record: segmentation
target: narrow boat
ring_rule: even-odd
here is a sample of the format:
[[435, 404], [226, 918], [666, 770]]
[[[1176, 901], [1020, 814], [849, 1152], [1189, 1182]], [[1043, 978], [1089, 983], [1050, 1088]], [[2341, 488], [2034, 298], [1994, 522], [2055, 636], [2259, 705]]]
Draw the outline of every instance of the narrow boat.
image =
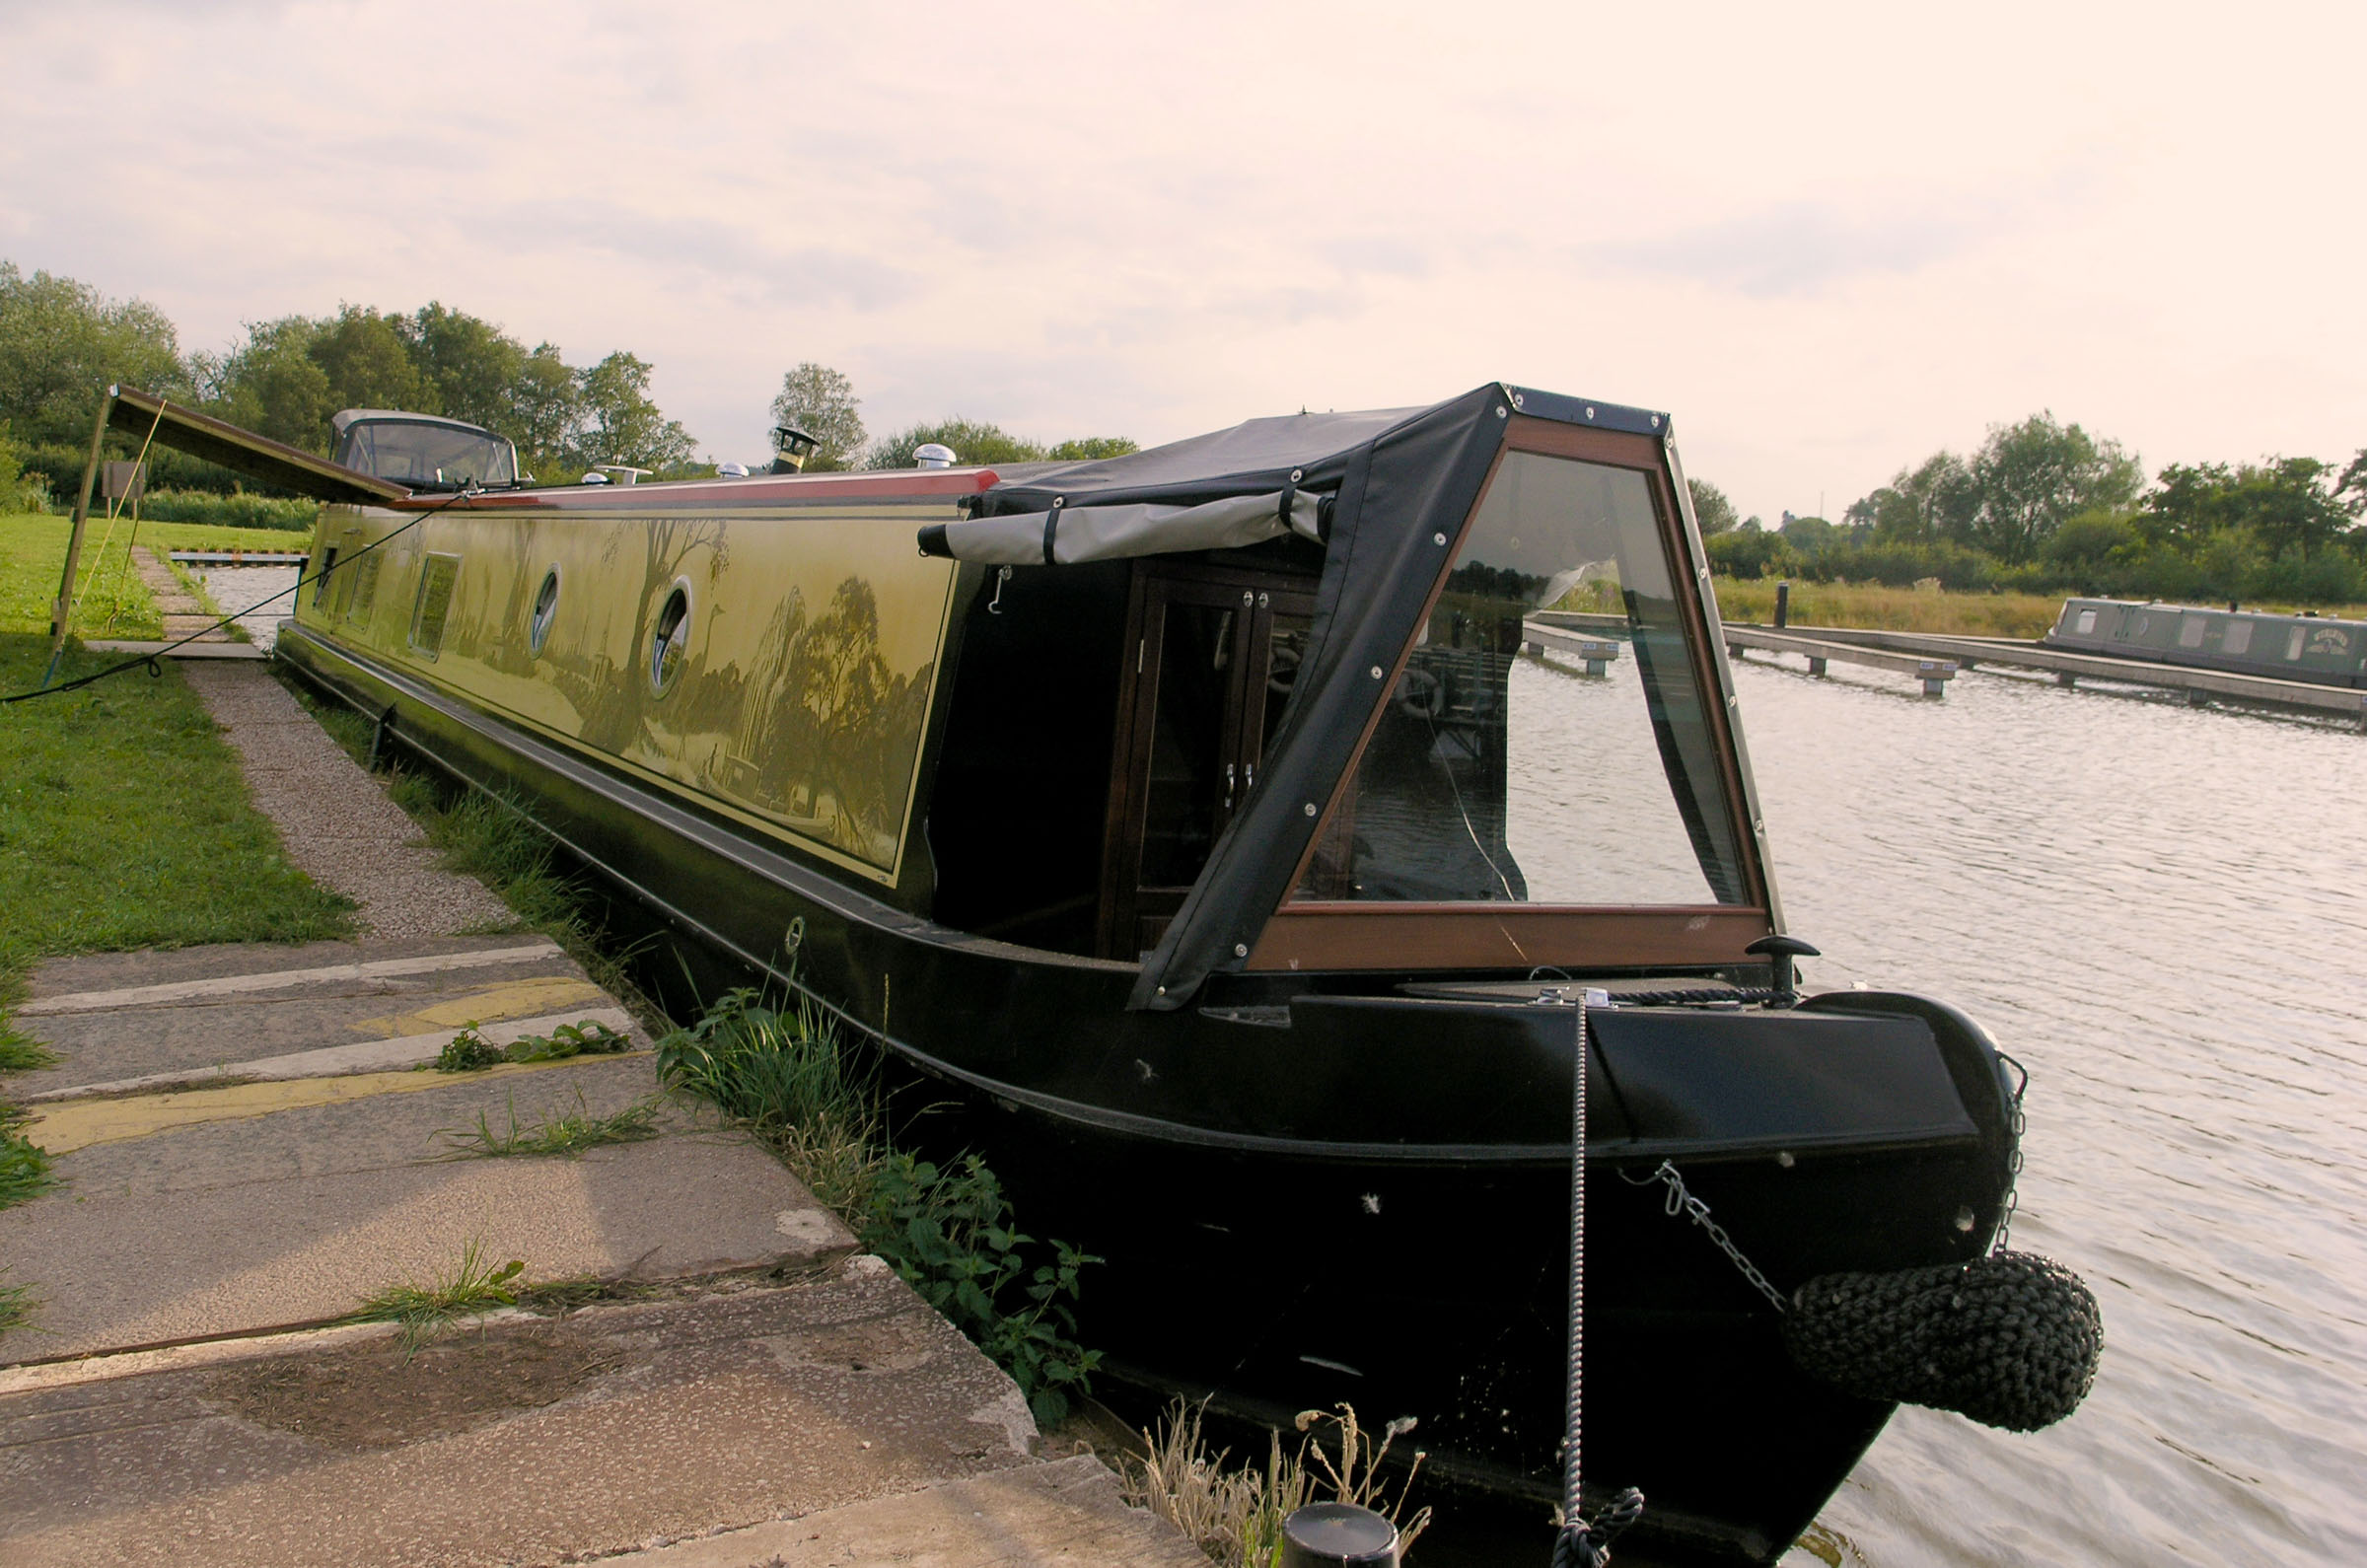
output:
[[2367, 687], [2367, 622], [2306, 614], [2292, 614], [2084, 598], [2067, 599], [2055, 624], [2041, 641], [2046, 646], [2167, 664], [2221, 670], [2336, 686]]
[[1665, 414], [1495, 384], [1426, 408], [1266, 418], [1112, 461], [538, 488], [464, 483], [515, 473], [505, 446], [465, 474], [453, 430], [418, 425], [446, 462], [403, 453], [398, 419], [370, 431], [372, 449], [442, 491], [339, 467], [121, 389], [110, 419], [328, 499], [280, 658], [458, 778], [524, 803], [546, 832], [707, 956], [822, 1001], [956, 1109], [941, 1135], [986, 1154], [1029, 1228], [1094, 1251], [1085, 1327], [1114, 1377], [1262, 1419], [1349, 1400], [1370, 1418], [1415, 1416], [1430, 1474], [1544, 1508], [1556, 1496], [1568, 1296], [1571, 1107], [1581, 991], [1607, 993], [1588, 1013], [1585, 1456], [1589, 1481], [1648, 1494], [1637, 1553], [1668, 1562], [1769, 1563], [1784, 1551], [1881, 1430], [1894, 1405], [1811, 1377], [1785, 1351], [1782, 1307], [1812, 1277], [1958, 1265], [1985, 1252], [2011, 1193], [2018, 1097], [1991, 1041], [1957, 1010], [1904, 993], [1795, 994], [1786, 936], [1702, 547]]

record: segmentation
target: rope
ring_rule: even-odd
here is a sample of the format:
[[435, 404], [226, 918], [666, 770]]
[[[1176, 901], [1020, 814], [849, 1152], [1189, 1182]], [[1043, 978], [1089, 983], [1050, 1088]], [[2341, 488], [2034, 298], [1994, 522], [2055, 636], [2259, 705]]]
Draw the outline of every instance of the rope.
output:
[[300, 592], [304, 587], [345, 567], [466, 498], [481, 492], [483, 486], [468, 485], [405, 523], [319, 572], [300, 576], [294, 585], [151, 652], [132, 655], [123, 661], [68, 682], [31, 688], [0, 697], [0, 705], [9, 705], [40, 697], [65, 693], [134, 669], [146, 668], [152, 677], [162, 676], [161, 658], [277, 601]]
[[1611, 1540], [1635, 1522], [1643, 1510], [1643, 1494], [1631, 1487], [1622, 1492], [1606, 1512], [1590, 1522], [1581, 1513], [1581, 1430], [1583, 1364], [1583, 1307], [1585, 1212], [1585, 1151], [1587, 1068], [1590, 1054], [1588, 1009], [1609, 1004], [1609, 996], [1601, 989], [1586, 991], [1578, 1007], [1572, 1095], [1571, 1236], [1562, 1524], [1551, 1557], [1553, 1568], [1599, 1568], [1608, 1561]]

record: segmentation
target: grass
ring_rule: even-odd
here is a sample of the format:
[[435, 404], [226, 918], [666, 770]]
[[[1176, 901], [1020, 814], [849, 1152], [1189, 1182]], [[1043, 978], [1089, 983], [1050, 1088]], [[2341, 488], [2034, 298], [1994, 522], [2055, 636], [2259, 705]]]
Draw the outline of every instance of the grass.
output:
[[36, 1303], [28, 1287], [21, 1285], [0, 1285], [0, 1335], [30, 1324]]
[[578, 1090], [575, 1109], [521, 1124], [512, 1094], [506, 1107], [506, 1130], [496, 1131], [486, 1111], [479, 1109], [474, 1128], [442, 1131], [437, 1135], [446, 1141], [456, 1158], [560, 1157], [573, 1158], [594, 1147], [651, 1140], [659, 1136], [657, 1100], [653, 1097], [606, 1116], [591, 1116]]
[[[168, 666], [158, 678], [134, 673], [77, 691], [0, 707], [0, 1007], [15, 999], [32, 964], [52, 955], [222, 942], [318, 940], [350, 934], [351, 901], [315, 884], [288, 862], [272, 824], [251, 806], [235, 754], [178, 671]], [[37, 686], [47, 655], [44, 637], [0, 629], [0, 691]], [[0, 1070], [20, 1070], [37, 1060], [30, 1043], [0, 1024]], [[58, 674], [68, 679], [104, 667], [104, 660], [70, 648]]]
[[862, 1214], [871, 1201], [888, 1140], [886, 1110], [869, 1076], [847, 1051], [836, 1030], [808, 1002], [786, 1015], [756, 1005], [752, 992], [734, 992], [689, 1029], [673, 1032], [658, 1043], [658, 1070], [662, 1082], [710, 1103], [762, 1139], [818, 1200], [843, 1216]]
[[[251, 807], [237, 759], [195, 694], [170, 667], [154, 679], [136, 671], [77, 691], [0, 707], [0, 1075], [50, 1065], [52, 1053], [6, 1023], [5, 1012], [38, 960], [57, 955], [215, 942], [318, 940], [350, 934], [351, 901], [314, 884], [287, 861], [273, 826]], [[47, 622], [65, 546], [67, 520], [0, 516], [0, 694], [38, 686], [47, 663]], [[84, 606], [102, 614], [113, 604], [117, 632], [158, 631], [153, 603], [135, 573], [124, 571], [121, 601], [105, 598], [127, 532], [103, 555], [94, 537], [86, 557], [103, 592]], [[0, 1206], [24, 1200], [50, 1181], [46, 1158], [18, 1134], [0, 1100]], [[70, 642], [55, 675], [67, 681], [112, 663]]]
[[1210, 1451], [1201, 1431], [1201, 1409], [1178, 1399], [1156, 1431], [1143, 1432], [1144, 1452], [1120, 1456], [1121, 1490], [1126, 1501], [1178, 1526], [1214, 1562], [1229, 1568], [1271, 1568], [1280, 1561], [1282, 1524], [1297, 1508], [1318, 1500], [1349, 1503], [1384, 1514], [1399, 1531], [1400, 1549], [1409, 1549], [1431, 1522], [1427, 1506], [1404, 1518], [1405, 1503], [1424, 1457], [1418, 1451], [1390, 1501], [1382, 1465], [1394, 1442], [1414, 1427], [1411, 1418], [1389, 1422], [1377, 1443], [1363, 1430], [1352, 1406], [1299, 1413], [1296, 1424], [1302, 1437], [1296, 1454], [1285, 1452], [1279, 1432], [1272, 1435], [1264, 1469], [1228, 1465], [1229, 1451]]
[[[2036, 638], [2052, 626], [2060, 611], [2063, 597], [2026, 594], [1947, 594], [1869, 584], [1794, 582], [1791, 586], [1787, 622], [1794, 626], [1858, 627], [1945, 634]], [[1717, 578], [1714, 583], [1721, 617], [1733, 621], [1771, 624], [1777, 583], [1770, 579]]]
[[0, 1103], [0, 1210], [36, 1196], [55, 1183], [47, 1154], [24, 1137], [20, 1131], [25, 1112], [15, 1106]]
[[[1791, 587], [1787, 623], [1795, 627], [1822, 626], [2035, 639], [2049, 629], [2059, 616], [2065, 596], [2019, 593], [1961, 594], [1863, 584], [1793, 581]], [[1713, 580], [1721, 616], [1730, 621], [1771, 624], [1778, 580], [1720, 578]], [[2321, 606], [2322, 614], [2342, 618], [2367, 618], [2367, 606]], [[2262, 603], [2246, 608], [2293, 612], [2299, 607]]]
[[[103, 514], [95, 514], [86, 522], [85, 544], [78, 566], [76, 603], [70, 629], [80, 635], [151, 640], [162, 636], [162, 618], [127, 551], [135, 536], [132, 518], [117, 516], [111, 528]], [[71, 530], [71, 518], [22, 514], [0, 515], [0, 629], [46, 632]], [[302, 550], [310, 541], [304, 534], [200, 524], [175, 524], [140, 520], [135, 531], [139, 549], [196, 549]]]
[[480, 1241], [468, 1240], [455, 1272], [423, 1284], [408, 1281], [383, 1288], [369, 1297], [344, 1320], [354, 1322], [386, 1321], [399, 1324], [405, 1346], [412, 1348], [447, 1324], [518, 1304], [523, 1287], [516, 1283], [526, 1266], [523, 1260], [514, 1258], [497, 1265], [486, 1259]]

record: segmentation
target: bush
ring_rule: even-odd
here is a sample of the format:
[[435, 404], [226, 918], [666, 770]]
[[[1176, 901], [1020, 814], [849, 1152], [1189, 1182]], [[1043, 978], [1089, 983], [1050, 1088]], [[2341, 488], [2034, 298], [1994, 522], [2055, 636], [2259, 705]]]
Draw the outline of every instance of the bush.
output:
[[321, 503], [308, 499], [277, 499], [250, 493], [221, 495], [185, 490], [151, 490], [139, 505], [142, 518], [152, 521], [310, 533], [319, 517]]
[[1715, 535], [1703, 541], [1714, 573], [1742, 579], [1754, 579], [1769, 575], [1799, 575], [1803, 569], [1803, 558], [1782, 535], [1757, 529], [1742, 529]]

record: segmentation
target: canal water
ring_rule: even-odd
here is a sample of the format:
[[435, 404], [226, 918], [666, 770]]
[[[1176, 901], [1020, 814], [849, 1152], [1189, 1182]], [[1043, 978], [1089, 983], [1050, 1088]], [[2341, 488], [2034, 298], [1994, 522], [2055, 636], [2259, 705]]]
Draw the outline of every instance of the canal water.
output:
[[2100, 1297], [2108, 1338], [2095, 1392], [2070, 1420], [2038, 1435], [1995, 1433], [1953, 1415], [1902, 1409], [1784, 1565], [2367, 1564], [2367, 738], [2345, 728], [1983, 673], [1959, 677], [1943, 700], [1921, 698], [1906, 679], [1851, 671], [1821, 679], [1757, 662], [1739, 671], [1741, 702], [1789, 927], [1826, 953], [1803, 967], [1811, 988], [1901, 987], [1960, 1004], [2032, 1072], [2015, 1245], [2074, 1266]]

